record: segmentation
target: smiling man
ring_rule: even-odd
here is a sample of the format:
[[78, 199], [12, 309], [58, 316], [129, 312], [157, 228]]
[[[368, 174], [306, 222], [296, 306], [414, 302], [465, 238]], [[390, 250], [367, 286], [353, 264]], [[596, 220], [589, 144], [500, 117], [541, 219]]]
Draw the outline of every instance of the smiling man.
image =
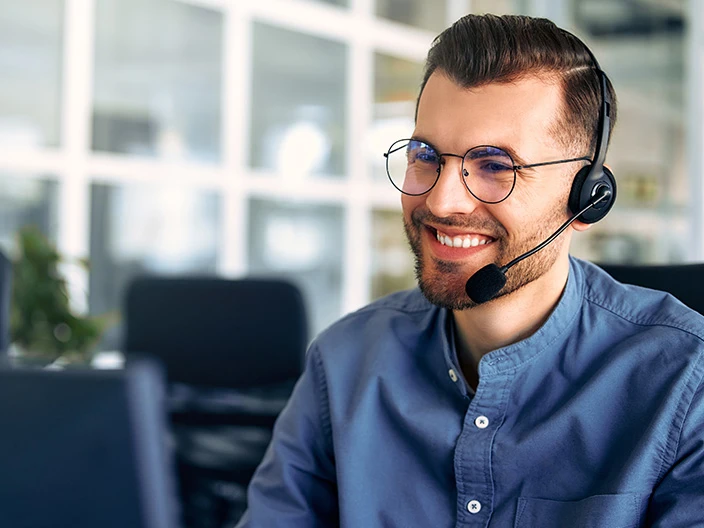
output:
[[396, 141], [386, 153], [389, 178], [402, 195], [405, 228], [415, 257], [419, 289], [394, 294], [340, 320], [316, 339], [308, 352], [306, 370], [275, 427], [272, 443], [249, 488], [249, 509], [239, 526], [261, 528], [327, 526], [372, 527], [619, 527], [704, 525], [704, 319], [667, 294], [619, 284], [593, 265], [568, 256], [571, 236], [604, 217], [614, 201], [617, 181], [603, 163], [616, 112], [614, 90], [589, 50], [574, 36], [544, 19], [469, 15], [438, 36], [429, 53], [412, 138]]

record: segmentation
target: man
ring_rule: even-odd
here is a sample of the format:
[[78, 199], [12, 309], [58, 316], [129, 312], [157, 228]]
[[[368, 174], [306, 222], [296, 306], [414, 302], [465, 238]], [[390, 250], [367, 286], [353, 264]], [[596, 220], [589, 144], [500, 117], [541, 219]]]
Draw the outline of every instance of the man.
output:
[[[581, 41], [544, 19], [469, 15], [441, 34], [429, 53], [412, 139], [393, 144], [387, 155], [390, 180], [401, 190], [405, 226], [415, 257], [420, 289], [394, 294], [342, 319], [318, 337], [309, 350], [306, 369], [276, 427], [271, 445], [249, 488], [249, 508], [241, 527], [448, 527], [452, 526], [549, 527], [704, 526], [704, 319], [666, 294], [619, 284], [596, 267], [568, 256], [572, 232], [587, 230], [595, 217], [587, 216], [614, 199], [615, 183], [607, 170], [598, 169], [596, 182], [581, 199], [580, 192], [602, 162], [616, 113], [614, 91]], [[488, 264], [504, 265], [539, 245], [571, 218], [576, 218], [552, 243], [499, 274], [507, 283], [477, 302], [465, 292], [466, 280]]]

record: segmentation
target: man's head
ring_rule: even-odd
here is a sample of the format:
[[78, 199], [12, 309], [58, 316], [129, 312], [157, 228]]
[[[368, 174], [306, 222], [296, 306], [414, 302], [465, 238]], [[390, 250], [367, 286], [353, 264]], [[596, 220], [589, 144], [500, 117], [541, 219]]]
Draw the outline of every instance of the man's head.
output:
[[[515, 184], [508, 198], [495, 204], [479, 200], [461, 169], [465, 168], [463, 156], [472, 147], [487, 145], [505, 150], [514, 167], [579, 157], [593, 158], [601, 99], [599, 75], [585, 46], [576, 38], [545, 19], [469, 15], [438, 36], [429, 53], [417, 108], [414, 138], [429, 144], [440, 157], [442, 170], [434, 188], [420, 196], [402, 195], [406, 231], [416, 258], [417, 273], [422, 290], [433, 303], [453, 309], [465, 309], [475, 305], [464, 293], [464, 283], [474, 272], [491, 262], [501, 265], [541, 243], [568, 217], [567, 199], [573, 177], [586, 162], [572, 162], [515, 170]], [[570, 229], [552, 245], [512, 268], [500, 298], [536, 281], [549, 280], [559, 263], [566, 267]], [[615, 98], [609, 83], [613, 103], [611, 124], [615, 123]], [[584, 230], [589, 226], [575, 221], [574, 229]], [[494, 158], [489, 170], [500, 170]]]
[[[457, 21], [436, 38], [428, 54], [416, 109], [416, 120], [421, 96], [430, 77], [437, 69], [463, 88], [472, 88], [491, 83], [510, 83], [526, 76], [538, 76], [552, 79], [560, 85], [562, 98], [561, 113], [555, 123], [555, 138], [579, 156], [583, 152], [594, 153], [601, 100], [600, 80], [587, 47], [574, 35], [561, 29], [549, 20], [524, 16], [468, 15]], [[616, 122], [616, 97], [611, 83], [607, 81], [611, 102], [611, 128]]]

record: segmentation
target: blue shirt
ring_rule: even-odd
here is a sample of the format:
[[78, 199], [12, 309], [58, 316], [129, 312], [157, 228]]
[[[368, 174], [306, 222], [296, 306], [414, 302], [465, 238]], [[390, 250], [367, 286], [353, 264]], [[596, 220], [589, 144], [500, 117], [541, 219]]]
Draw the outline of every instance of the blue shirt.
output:
[[343, 318], [319, 336], [308, 351], [306, 369], [276, 424], [271, 444], [248, 489], [249, 510], [238, 526], [259, 528], [337, 526], [356, 528], [389, 527], [453, 527], [610, 528], [653, 526], [670, 528], [704, 526], [704, 319], [666, 293], [620, 284], [594, 265], [571, 258], [568, 282], [560, 301], [546, 323], [529, 338], [486, 354], [480, 361], [477, 394], [470, 392], [460, 372], [451, 331], [451, 313], [430, 304], [417, 289], [392, 295]]

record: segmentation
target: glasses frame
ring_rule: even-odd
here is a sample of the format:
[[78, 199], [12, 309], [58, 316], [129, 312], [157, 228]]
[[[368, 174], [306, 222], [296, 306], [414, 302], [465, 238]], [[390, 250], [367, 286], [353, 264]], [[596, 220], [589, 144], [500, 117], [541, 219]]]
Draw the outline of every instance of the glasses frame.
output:
[[[461, 159], [461, 172], [463, 184], [467, 190], [474, 198], [483, 203], [490, 204], [497, 204], [506, 200], [512, 193], [515, 187], [517, 176], [517, 171], [523, 169], [567, 163], [579, 161], [586, 161], [593, 163], [592, 158], [586, 156], [550, 161], [519, 165], [516, 165], [511, 155], [503, 148], [491, 145], [478, 145], [470, 148], [462, 155], [451, 153], [442, 153], [431, 144], [425, 141], [413, 138], [395, 140], [384, 155], [387, 175], [393, 186], [403, 194], [410, 196], [421, 196], [431, 191], [435, 186], [439, 180], [442, 170], [443, 165], [441, 161], [443, 157], [455, 157]], [[473, 150], [482, 147], [496, 149], [502, 151], [507, 155], [511, 162], [513, 170], [513, 180], [512, 185], [506, 196], [499, 200], [495, 201], [490, 201], [484, 200], [476, 195], [470, 188], [467, 182], [467, 178], [469, 174], [464, 167], [464, 161], [468, 153]], [[391, 176], [389, 169], [389, 156], [395, 152], [407, 146], [407, 143], [413, 141], [422, 143], [430, 147], [438, 153], [438, 165], [436, 178], [432, 185], [424, 192], [415, 194], [406, 192], [398, 187]], [[406, 142], [405, 145], [394, 148], [395, 144]]]

